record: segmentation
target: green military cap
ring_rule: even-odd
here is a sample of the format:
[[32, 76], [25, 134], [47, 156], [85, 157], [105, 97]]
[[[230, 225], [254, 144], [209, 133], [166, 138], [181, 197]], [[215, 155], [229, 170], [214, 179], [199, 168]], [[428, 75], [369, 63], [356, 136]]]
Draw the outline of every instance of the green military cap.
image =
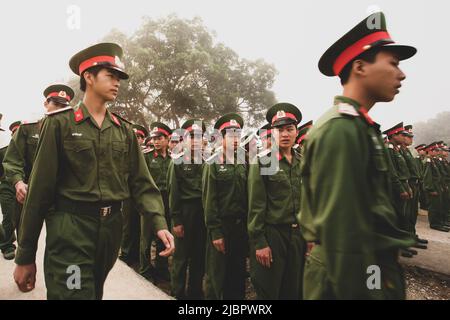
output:
[[22, 122], [20, 121], [16, 121], [12, 123], [11, 123], [9, 127], [9, 130], [13, 133], [18, 129]]
[[413, 56], [418, 50], [412, 46], [400, 45], [395, 45], [387, 30], [385, 17], [382, 12], [378, 12], [369, 16], [363, 20], [332, 45], [322, 56], [318, 64], [319, 69], [325, 76], [335, 76], [339, 75], [346, 65], [363, 53], [376, 48], [384, 50], [388, 50], [395, 53], [399, 60], [404, 60]]
[[242, 129], [244, 125], [244, 123], [243, 119], [239, 114], [235, 113], [228, 113], [219, 118], [216, 122], [214, 126], [214, 129], [216, 129], [220, 131], [232, 128]]
[[270, 123], [272, 127], [276, 127], [294, 123], [295, 124], [300, 123], [301, 119], [302, 119], [302, 115], [299, 109], [295, 105], [288, 103], [278, 103], [269, 108], [266, 115], [266, 120]]
[[407, 125], [405, 126], [404, 127], [404, 132], [401, 133], [404, 135], [410, 137], [414, 137], [414, 135], [412, 130], [413, 126], [411, 125]]
[[170, 141], [176, 141], [180, 142], [182, 139], [182, 138], [177, 132], [173, 132], [170, 137]]
[[84, 71], [96, 66], [100, 66], [117, 71], [121, 79], [128, 79], [129, 75], [124, 70], [123, 64], [120, 60], [123, 55], [123, 50], [118, 44], [112, 43], [99, 43], [83, 50], [74, 55], [70, 60], [69, 64], [72, 71], [76, 74], [81, 76]]
[[172, 133], [172, 129], [171, 129], [166, 125], [164, 123], [158, 122], [152, 122], [150, 126], [151, 133], [151, 137], [154, 137], [163, 135], [167, 137], [170, 137]]
[[422, 150], [426, 148], [426, 144], [420, 144], [416, 146], [415, 145], [415, 149], [418, 151]]
[[389, 129], [384, 131], [383, 134], [385, 134], [389, 137], [393, 136], [394, 135], [403, 133], [405, 130], [403, 124], [403, 122], [401, 122]]
[[144, 126], [137, 124], [133, 124], [133, 131], [134, 131], [136, 135], [143, 136], [141, 137], [146, 138], [149, 134], [148, 130]]
[[187, 130], [189, 133], [193, 133], [194, 131], [198, 131], [202, 132], [202, 133], [206, 131], [206, 127], [203, 121], [199, 119], [194, 118], [188, 120], [183, 123], [182, 128], [183, 129]]
[[69, 105], [70, 101], [74, 98], [75, 93], [74, 92], [69, 86], [62, 84], [55, 84], [49, 86], [44, 90], [43, 94], [46, 99], [53, 98], [60, 104]]
[[297, 136], [296, 141], [297, 144], [301, 144], [304, 140], [306, 137], [306, 135], [309, 130], [312, 126], [313, 125], [313, 121], [312, 120], [298, 127], [298, 132]]
[[258, 132], [260, 139], [266, 138], [270, 138], [272, 135], [272, 127], [270, 123], [267, 123], [261, 127]]

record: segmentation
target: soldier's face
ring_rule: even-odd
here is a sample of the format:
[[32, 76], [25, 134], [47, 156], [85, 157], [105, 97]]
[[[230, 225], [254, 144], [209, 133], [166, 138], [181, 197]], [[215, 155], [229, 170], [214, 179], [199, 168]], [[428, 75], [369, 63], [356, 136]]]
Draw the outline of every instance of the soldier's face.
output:
[[98, 95], [103, 98], [104, 101], [114, 101], [117, 97], [120, 85], [120, 79], [117, 73], [109, 69], [104, 68], [100, 70], [96, 77], [87, 72], [85, 77], [88, 88], [91, 87], [94, 92]]
[[237, 148], [239, 144], [241, 134], [240, 130], [228, 129], [230, 130], [226, 130], [226, 132], [224, 136], [224, 140], [225, 148], [233, 148], [233, 150], [237, 150]]
[[295, 124], [288, 124], [290, 125], [286, 125], [278, 127], [273, 128], [273, 132], [275, 140], [280, 148], [290, 148], [295, 144], [295, 140], [297, 135], [297, 129]]
[[153, 143], [156, 150], [163, 150], [167, 148], [168, 146], [168, 139], [166, 136], [162, 135], [161, 135], [153, 138]]
[[394, 100], [395, 95], [399, 93], [399, 88], [401, 87], [401, 83], [406, 77], [399, 67], [399, 60], [394, 53], [387, 51], [380, 51], [376, 56], [374, 63], [364, 63], [364, 69], [363, 76], [361, 79], [363, 85], [373, 101], [380, 102], [386, 102]]
[[172, 150], [177, 146], [179, 142], [177, 141], [170, 141], [169, 145], [169, 149]]
[[413, 142], [413, 141], [412, 137], [406, 136], [404, 136], [404, 143], [408, 146], [410, 146]]
[[56, 103], [52, 100], [46, 100], [44, 103], [44, 107], [46, 108], [47, 112], [52, 112], [65, 106], [62, 105], [57, 103]]
[[145, 140], [145, 138], [140, 135], [136, 135], [139, 145], [143, 145]]

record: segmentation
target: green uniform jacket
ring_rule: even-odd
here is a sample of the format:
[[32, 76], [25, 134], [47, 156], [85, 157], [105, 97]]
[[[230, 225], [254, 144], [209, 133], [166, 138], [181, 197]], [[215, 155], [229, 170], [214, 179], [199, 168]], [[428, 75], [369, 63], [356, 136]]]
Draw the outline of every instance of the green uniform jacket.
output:
[[22, 124], [14, 135], [9, 146], [4, 161], [4, 165], [7, 179], [13, 187], [17, 182], [21, 181], [28, 183], [34, 161], [39, 138], [41, 124], [43, 120], [38, 121], [40, 122], [31, 122]]
[[389, 196], [391, 185], [389, 179], [387, 151], [381, 137], [378, 125], [365, 117], [357, 111], [360, 107], [356, 101], [343, 97], [336, 97], [334, 106], [318, 120], [309, 132], [305, 147], [302, 170], [302, 204], [300, 221], [303, 234], [307, 241], [319, 243], [317, 248], [333, 291], [336, 299], [356, 299], [383, 298], [381, 290], [369, 290], [366, 284], [368, 266], [381, 264], [379, 257], [385, 254], [395, 256], [397, 249], [411, 246], [415, 243], [409, 234], [399, 229], [397, 217]]
[[406, 163], [410, 174], [409, 179], [418, 179], [420, 178], [420, 174], [419, 169], [415, 160], [409, 149], [402, 148], [401, 150], [400, 148], [400, 152], [405, 160]]
[[399, 180], [401, 184], [401, 186], [400, 193], [407, 192], [409, 192], [408, 179], [410, 178], [410, 174], [408, 166], [404, 157], [401, 153], [399, 149], [397, 147], [389, 145], [388, 151], [392, 160], [395, 169]]
[[440, 195], [442, 192], [442, 176], [437, 164], [437, 159], [432, 158], [427, 158], [425, 165], [424, 182], [424, 187], [426, 191], [430, 193], [433, 192], [438, 192]]
[[[200, 164], [187, 164], [183, 163], [179, 164], [175, 164], [172, 160], [169, 165], [167, 176], [169, 199], [169, 205], [172, 222], [172, 226], [177, 226], [183, 224], [182, 220], [181, 207], [183, 200], [202, 199], [202, 172], [203, 174], [204, 163]], [[182, 155], [180, 156], [184, 156], [188, 162], [187, 156]]]
[[29, 185], [28, 193], [22, 213], [21, 234], [15, 263], [21, 265], [34, 263], [39, 235], [45, 216], [57, 197], [65, 197], [73, 201], [90, 202], [105, 202], [122, 201], [131, 197], [140, 212], [152, 215], [156, 231], [167, 228], [161, 196], [148, 170], [142, 153], [130, 124], [107, 111], [101, 129], [98, 128], [85, 106], [81, 103], [74, 109], [66, 109], [49, 116], [44, 121]]
[[168, 152], [165, 158], [155, 150], [144, 154], [145, 159], [149, 170], [154, 180], [160, 191], [167, 191], [167, 174], [168, 170], [171, 160], [169, 153]]
[[212, 240], [224, 238], [222, 226], [223, 219], [230, 218], [240, 218], [246, 222], [247, 208], [247, 169], [245, 164], [226, 164], [212, 163], [205, 165], [202, 182], [203, 189], [202, 198], [205, 216], [205, 222], [207, 229], [211, 236]]
[[[287, 160], [277, 155], [272, 156], [272, 153], [267, 150], [260, 155], [257, 163], [249, 165], [248, 186], [248, 224], [249, 240], [253, 247], [257, 250], [267, 247], [268, 243], [265, 234], [265, 224], [278, 225], [298, 224], [298, 217], [300, 206], [300, 192], [301, 176], [300, 167], [301, 159], [299, 154], [292, 149], [292, 164], [289, 164]], [[262, 168], [267, 168], [277, 162], [277, 157], [279, 162], [279, 166], [276, 171], [272, 174], [265, 175], [260, 173]]]
[[8, 146], [6, 146], [0, 149], [0, 181], [5, 181], [5, 172], [3, 162], [5, 155], [7, 151]]

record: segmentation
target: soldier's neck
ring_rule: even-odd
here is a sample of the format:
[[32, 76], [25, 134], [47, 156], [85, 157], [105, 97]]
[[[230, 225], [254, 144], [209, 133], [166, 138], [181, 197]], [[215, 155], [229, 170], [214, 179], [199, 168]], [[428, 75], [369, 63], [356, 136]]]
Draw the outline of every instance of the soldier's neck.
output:
[[343, 96], [351, 99], [359, 103], [361, 107], [363, 107], [368, 111], [373, 107], [376, 102], [359, 86], [356, 85], [356, 83], [349, 83], [343, 86]]
[[83, 99], [83, 102], [86, 107], [91, 115], [95, 116], [96, 115], [103, 115], [106, 113], [107, 103], [104, 99], [95, 93], [90, 90], [86, 90], [86, 92]]

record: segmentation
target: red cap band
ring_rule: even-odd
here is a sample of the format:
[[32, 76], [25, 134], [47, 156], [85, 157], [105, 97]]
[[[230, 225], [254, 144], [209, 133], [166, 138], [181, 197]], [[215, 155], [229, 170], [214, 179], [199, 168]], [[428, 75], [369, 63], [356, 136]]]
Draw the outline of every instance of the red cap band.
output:
[[377, 41], [384, 40], [388, 41], [392, 43], [395, 42], [391, 38], [388, 32], [384, 31], [380, 31], [368, 35], [359, 40], [352, 45], [345, 49], [336, 59], [333, 66], [333, 70], [335, 75], [339, 75], [342, 70], [347, 64], [349, 62], [362, 53], [368, 49], [370, 49], [370, 45]]
[[60, 92], [53, 92], [51, 93], [46, 97], [47, 99], [51, 97], [60, 97], [65, 99], [69, 102], [71, 101], [71, 97], [70, 96], [66, 94], [65, 96], [60, 96]]
[[234, 127], [238, 126], [236, 127], [241, 128], [239, 124], [240, 123], [236, 123], [238, 122], [232, 124], [231, 121], [229, 122], [227, 122], [221, 125], [219, 129], [219, 131], [222, 131], [224, 128], [229, 127]]
[[284, 116], [279, 118], [278, 115], [275, 115], [272, 119], [272, 124], [277, 120], [287, 118], [293, 119], [293, 120], [297, 121], [297, 119], [295, 115], [291, 113], [285, 112], [283, 114]]
[[271, 129], [267, 129], [267, 130], [262, 131], [260, 135], [260, 138], [266, 137], [267, 135], [271, 134]]
[[402, 131], [404, 131], [404, 128], [402, 127], [398, 128], [397, 128], [387, 132], [387, 135], [390, 136]]
[[101, 62], [107, 62], [114, 66], [116, 66], [115, 61], [115, 57], [109, 56], [96, 56], [82, 62], [79, 67], [79, 73], [80, 75], [87, 69], [96, 65]]

